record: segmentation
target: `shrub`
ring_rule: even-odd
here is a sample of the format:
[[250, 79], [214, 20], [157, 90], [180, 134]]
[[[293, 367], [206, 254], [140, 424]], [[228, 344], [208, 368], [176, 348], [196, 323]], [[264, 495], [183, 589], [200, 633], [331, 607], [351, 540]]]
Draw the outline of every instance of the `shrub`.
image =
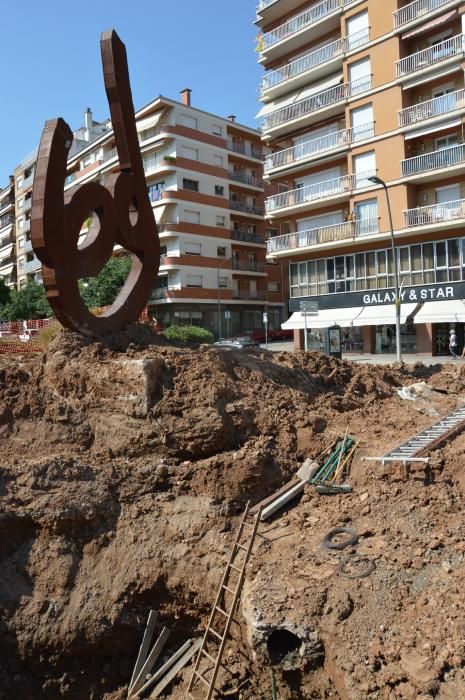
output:
[[193, 343], [214, 343], [214, 336], [207, 330], [198, 326], [188, 325], [172, 325], [164, 331], [164, 336], [169, 340], [174, 342]]

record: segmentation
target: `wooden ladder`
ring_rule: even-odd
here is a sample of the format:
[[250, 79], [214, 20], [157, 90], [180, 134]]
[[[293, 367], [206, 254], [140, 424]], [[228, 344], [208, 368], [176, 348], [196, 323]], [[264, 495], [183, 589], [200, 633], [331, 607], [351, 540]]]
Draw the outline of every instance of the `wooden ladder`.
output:
[[[245, 570], [251, 554], [260, 521], [262, 507], [256, 512], [253, 523], [246, 522], [249, 512], [250, 502], [248, 502], [244, 511], [230, 557], [225, 569], [224, 573], [198, 654], [193, 672], [187, 690], [188, 698], [195, 698], [191, 693], [198, 680], [206, 687], [205, 700], [212, 700], [214, 688], [230, 629], [242, 589], [245, 576]], [[212, 638], [219, 643], [219, 648], [216, 656], [207, 650], [211, 643]], [[213, 668], [206, 668], [202, 674], [200, 670], [200, 664], [204, 658], [213, 664]], [[252, 528], [246, 543], [241, 542], [245, 528]], [[215, 629], [213, 624], [216, 617], [223, 623], [223, 629]], [[232, 597], [230, 604], [226, 604], [226, 594]], [[204, 675], [211, 672], [211, 676], [208, 678]], [[237, 575], [238, 577], [234, 584], [233, 580]]]

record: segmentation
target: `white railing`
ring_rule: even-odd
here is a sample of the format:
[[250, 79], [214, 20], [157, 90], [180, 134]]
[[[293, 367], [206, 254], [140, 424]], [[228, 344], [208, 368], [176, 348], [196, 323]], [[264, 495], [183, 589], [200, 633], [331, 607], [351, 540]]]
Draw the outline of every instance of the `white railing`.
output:
[[399, 111], [399, 124], [401, 127], [420, 122], [438, 116], [461, 109], [465, 108], [465, 89], [461, 89], [412, 106]]
[[293, 250], [336, 241], [357, 238], [355, 237], [376, 233], [379, 231], [378, 222], [378, 218], [346, 222], [282, 235], [271, 238], [267, 240], [267, 255], [283, 251]]
[[349, 35], [345, 38], [345, 51], [350, 51], [368, 42], [369, 40], [369, 27], [367, 27], [353, 34]]
[[291, 78], [304, 73], [309, 70], [343, 54], [345, 44], [345, 40], [341, 38], [329, 44], [319, 48], [294, 61], [287, 64], [276, 70], [270, 72], [263, 78], [261, 89], [262, 94], [267, 90]]
[[459, 144], [436, 151], [407, 159], [401, 161], [402, 175], [404, 177], [436, 169], [442, 169], [465, 162], [465, 144]]
[[432, 11], [440, 8], [450, 3], [452, 0], [416, 0], [393, 13], [394, 19], [394, 28], [397, 28], [412, 21], [418, 17]]
[[257, 9], [258, 11], [261, 10], [278, 1], [279, 0], [260, 0], [259, 5], [258, 3]]
[[323, 1], [311, 7], [304, 12], [292, 18], [275, 29], [263, 35], [262, 40], [262, 44], [263, 50], [279, 42], [319, 21], [335, 11], [342, 8], [344, 4], [344, 0], [323, 0]]
[[348, 129], [340, 130], [315, 139], [309, 139], [308, 141], [272, 154], [268, 155], [265, 160], [264, 169], [267, 172], [275, 168], [286, 165], [290, 165], [301, 160], [306, 159], [325, 152], [340, 148], [360, 140], [373, 137], [374, 133], [374, 122], [369, 123]]
[[371, 186], [368, 177], [375, 175], [375, 171], [368, 171], [366, 172], [343, 176], [305, 186], [269, 197], [265, 201], [265, 211], [268, 214], [274, 211], [298, 205], [343, 193], [349, 194], [353, 190]]
[[410, 55], [396, 62], [396, 76], [400, 77], [425, 68], [429, 66], [463, 53], [464, 47], [464, 35], [461, 34], [445, 40], [428, 48]]
[[411, 227], [446, 222], [465, 218], [465, 199], [459, 200], [421, 207], [404, 211], [405, 227]]

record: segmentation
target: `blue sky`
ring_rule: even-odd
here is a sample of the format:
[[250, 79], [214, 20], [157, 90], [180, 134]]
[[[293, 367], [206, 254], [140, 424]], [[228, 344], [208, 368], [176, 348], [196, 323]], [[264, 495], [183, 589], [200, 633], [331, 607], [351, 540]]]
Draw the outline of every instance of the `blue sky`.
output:
[[99, 42], [101, 32], [114, 27], [127, 47], [134, 104], [137, 110], [159, 94], [180, 100], [179, 92], [184, 86], [192, 89], [192, 106], [224, 116], [235, 113], [239, 122], [255, 127], [254, 116], [258, 110], [257, 95], [262, 72], [254, 49], [257, 30], [253, 23], [256, 3], [252, 0], [108, 0], [71, 3], [55, 0], [24, 0], [22, 4], [5, 3], [1, 12], [2, 38], [0, 45], [2, 76], [0, 123], [0, 189], [6, 186], [8, 176], [14, 168], [38, 143], [45, 120], [61, 116], [75, 129], [81, 126], [85, 107], [91, 107], [95, 119], [102, 120], [109, 116], [102, 76]]

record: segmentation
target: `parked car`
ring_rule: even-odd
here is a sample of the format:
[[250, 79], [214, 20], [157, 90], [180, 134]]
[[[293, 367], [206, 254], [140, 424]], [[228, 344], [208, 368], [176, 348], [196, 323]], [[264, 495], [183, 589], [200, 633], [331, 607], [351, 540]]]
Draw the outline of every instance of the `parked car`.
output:
[[292, 340], [293, 338], [293, 330], [275, 329], [269, 329], [269, 336], [270, 340], [275, 340], [279, 341]]
[[245, 336], [249, 337], [256, 341], [258, 343], [263, 343], [266, 341], [266, 337], [265, 330], [263, 329], [254, 329], [252, 330], [248, 330], [244, 331], [242, 335]]
[[222, 339], [214, 343], [215, 346], [224, 347], [229, 347], [237, 349], [247, 349], [259, 347], [259, 342], [248, 336], [240, 336], [227, 339]]

